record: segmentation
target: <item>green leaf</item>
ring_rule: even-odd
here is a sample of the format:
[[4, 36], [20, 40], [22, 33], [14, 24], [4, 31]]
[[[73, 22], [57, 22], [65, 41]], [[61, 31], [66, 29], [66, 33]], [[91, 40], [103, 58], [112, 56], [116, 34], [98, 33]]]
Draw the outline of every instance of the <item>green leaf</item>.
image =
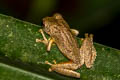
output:
[[[57, 63], [67, 61], [67, 58], [63, 56], [61, 52], [59, 50], [56, 45], [53, 45], [50, 52], [47, 52], [46, 50], [46, 46], [42, 43], [37, 43], [35, 42], [36, 38], [40, 38], [43, 39], [41, 35], [38, 31], [38, 30], [43, 27], [37, 25], [22, 21], [16, 19], [8, 16], [2, 15], [0, 13], [0, 80], [79, 80], [79, 79], [74, 78], [61, 75], [55, 72], [48, 72], [48, 70], [50, 66], [44, 63], [46, 60], [51, 62], [56, 59]], [[94, 44], [97, 51], [97, 55], [96, 60], [93, 67], [91, 69], [87, 69], [84, 65], [79, 69], [76, 71], [80, 72], [81, 76], [80, 80], [115, 80], [120, 80], [120, 50], [115, 49], [99, 44], [96, 43]], [[47, 38], [50, 36], [46, 34]], [[78, 37], [78, 42], [80, 42]]]

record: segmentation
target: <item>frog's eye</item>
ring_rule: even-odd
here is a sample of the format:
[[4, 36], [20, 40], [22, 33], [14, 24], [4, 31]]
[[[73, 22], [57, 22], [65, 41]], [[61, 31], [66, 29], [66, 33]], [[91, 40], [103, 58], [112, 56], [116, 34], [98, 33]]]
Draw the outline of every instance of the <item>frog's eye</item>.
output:
[[54, 18], [57, 19], [63, 19], [62, 15], [58, 13], [56, 13], [55, 15], [54, 13]]

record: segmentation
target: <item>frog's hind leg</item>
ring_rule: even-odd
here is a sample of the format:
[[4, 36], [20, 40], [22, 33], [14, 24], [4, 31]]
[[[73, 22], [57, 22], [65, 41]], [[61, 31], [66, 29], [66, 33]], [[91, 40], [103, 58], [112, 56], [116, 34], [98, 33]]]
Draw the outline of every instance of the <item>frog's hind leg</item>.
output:
[[45, 35], [42, 29], [39, 30], [39, 31], [42, 35], [43, 36], [43, 40], [39, 39], [36, 39], [36, 42], [41, 42], [45, 44], [46, 46], [47, 44], [47, 51], [50, 51], [52, 44], [54, 41], [54, 39], [52, 38], [47, 39], [45, 36]]
[[46, 61], [45, 63], [51, 66], [51, 68], [49, 68], [50, 73], [51, 71], [55, 71], [59, 73], [64, 75], [73, 77], [80, 78], [80, 73], [73, 71], [74, 70], [78, 69], [78, 68], [77, 64], [74, 64], [74, 63], [70, 61], [71, 62], [66, 62], [57, 64], [55, 63], [57, 62], [53, 62], [56, 64], [52, 64], [50, 62]]
[[81, 54], [84, 54], [84, 61], [87, 68], [91, 68], [92, 67], [94, 62], [96, 58], [96, 50], [93, 44], [93, 35], [92, 34], [88, 35], [86, 32], [85, 37], [85, 39], [84, 39], [80, 50], [84, 53]]

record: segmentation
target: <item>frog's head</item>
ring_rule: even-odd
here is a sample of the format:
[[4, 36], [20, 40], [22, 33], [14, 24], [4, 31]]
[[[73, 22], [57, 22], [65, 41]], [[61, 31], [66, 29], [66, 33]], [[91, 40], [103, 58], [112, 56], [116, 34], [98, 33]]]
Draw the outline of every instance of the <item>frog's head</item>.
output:
[[43, 18], [44, 31], [49, 34], [53, 34], [56, 28], [59, 23], [58, 24], [58, 20], [63, 19], [61, 15], [57, 13], [55, 14], [51, 17], [47, 17]]

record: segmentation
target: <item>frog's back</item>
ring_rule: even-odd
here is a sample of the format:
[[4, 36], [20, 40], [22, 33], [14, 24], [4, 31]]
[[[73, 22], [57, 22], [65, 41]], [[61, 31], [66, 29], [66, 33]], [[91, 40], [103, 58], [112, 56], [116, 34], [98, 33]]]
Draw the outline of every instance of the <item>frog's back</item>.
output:
[[60, 30], [59, 29], [59, 34], [56, 36], [54, 36], [55, 42], [60, 50], [65, 56], [71, 60], [73, 60], [74, 63], [74, 61], [77, 62], [76, 60], [80, 61], [79, 60], [79, 54], [80, 56], [79, 50], [76, 39], [75, 39], [70, 30], [71, 29], [69, 29], [65, 27], [62, 28], [62, 26]]
[[[44, 29], [46, 33], [48, 33], [53, 39], [54, 37], [55, 42], [62, 53], [68, 58], [74, 62], [77, 62], [80, 60], [79, 57], [80, 54], [78, 53], [80, 53], [79, 50], [76, 39], [75, 39], [70, 30], [70, 28], [66, 21], [62, 18], [62, 15], [60, 19], [60, 15], [58, 18], [54, 17], [48, 17], [48, 19], [46, 20], [44, 20], [45, 28], [46, 29]], [[77, 59], [78, 61], [76, 61]]]

